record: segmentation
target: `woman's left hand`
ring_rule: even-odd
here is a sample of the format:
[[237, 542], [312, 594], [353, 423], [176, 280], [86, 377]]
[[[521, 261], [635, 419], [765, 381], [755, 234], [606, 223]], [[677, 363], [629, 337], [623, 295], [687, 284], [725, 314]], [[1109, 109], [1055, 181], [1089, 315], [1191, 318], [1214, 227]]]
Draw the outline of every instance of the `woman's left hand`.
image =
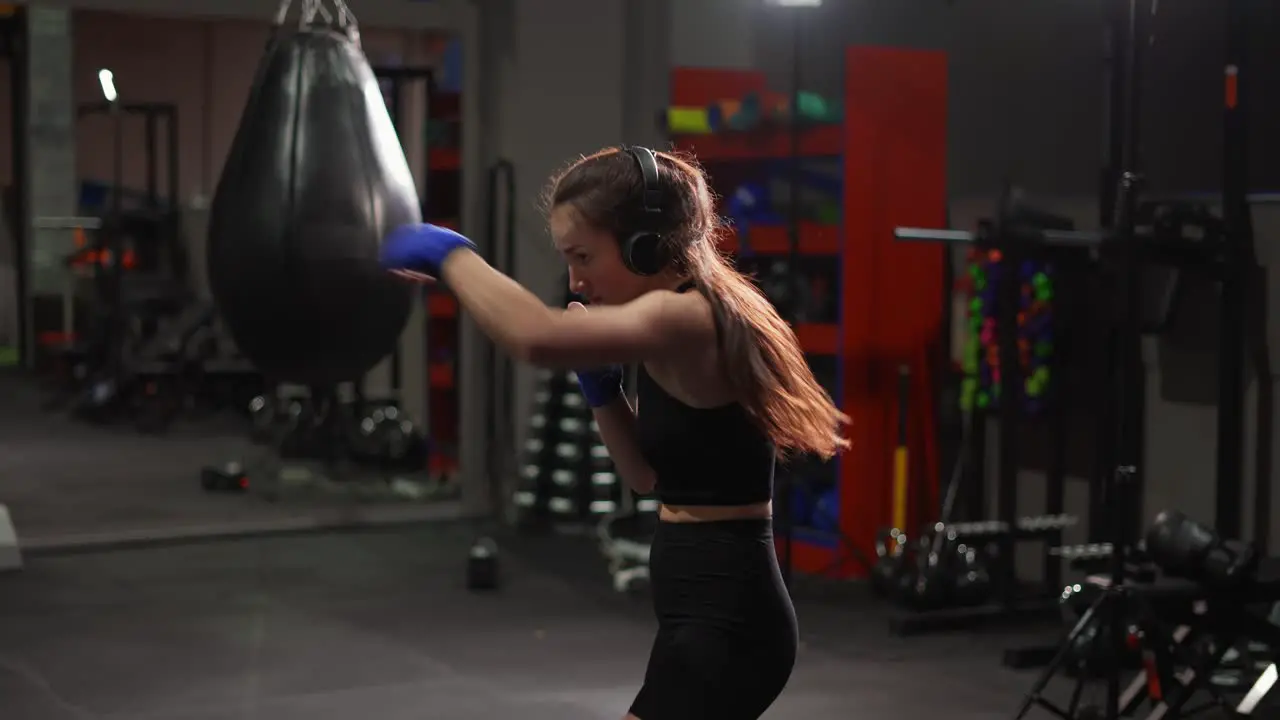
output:
[[450, 229], [426, 223], [420, 223], [401, 226], [392, 231], [383, 241], [380, 252], [382, 267], [394, 271], [408, 271], [431, 277], [438, 277], [445, 260], [454, 251], [462, 249], [475, 250], [475, 245], [466, 237]]

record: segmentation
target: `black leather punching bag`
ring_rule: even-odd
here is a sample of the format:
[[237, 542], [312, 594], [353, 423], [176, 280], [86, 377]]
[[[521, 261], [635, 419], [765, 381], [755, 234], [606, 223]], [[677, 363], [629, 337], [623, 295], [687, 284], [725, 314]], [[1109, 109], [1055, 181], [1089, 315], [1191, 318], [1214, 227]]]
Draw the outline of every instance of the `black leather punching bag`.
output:
[[297, 29], [277, 27], [260, 65], [212, 202], [208, 244], [208, 268], [211, 291], [225, 322], [241, 351], [265, 374], [279, 381], [318, 384], [357, 380], [393, 350], [410, 314], [413, 288], [379, 268], [380, 240], [398, 225], [421, 221], [416, 187], [378, 84], [360, 47], [354, 25], [344, 28], [306, 24]]

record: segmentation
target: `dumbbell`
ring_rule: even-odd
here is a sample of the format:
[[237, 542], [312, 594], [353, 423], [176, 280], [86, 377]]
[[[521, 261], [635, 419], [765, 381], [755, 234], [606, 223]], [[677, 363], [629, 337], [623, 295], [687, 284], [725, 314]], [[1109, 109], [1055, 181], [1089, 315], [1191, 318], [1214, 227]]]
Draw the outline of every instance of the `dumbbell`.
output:
[[992, 520], [982, 521], [955, 523], [944, 525], [940, 524], [934, 528], [934, 532], [946, 532], [950, 537], [968, 539], [994, 537], [1008, 532], [1009, 526], [1004, 522]]
[[428, 460], [428, 443], [424, 432], [414, 423], [407, 419], [403, 419], [385, 431], [385, 446], [387, 457], [391, 467], [404, 472], [414, 472], [425, 468]]
[[1021, 518], [1016, 522], [1017, 529], [1024, 532], [1049, 532], [1058, 531], [1074, 525], [1079, 521], [1075, 515], [1063, 514], [1032, 516]]
[[538, 463], [526, 462], [521, 467], [517, 484], [517, 488], [513, 494], [512, 503], [521, 510], [532, 510], [537, 504], [537, 481], [541, 471]]
[[270, 402], [266, 396], [260, 395], [254, 397], [250, 402], [248, 408], [251, 421], [251, 428], [250, 435], [251, 441], [258, 443], [267, 442], [272, 439], [279, 417], [277, 402]]
[[485, 537], [474, 542], [468, 552], [466, 571], [466, 586], [469, 591], [491, 591], [497, 589], [499, 580], [497, 545], [492, 539]]
[[[1017, 531], [1026, 533], [1047, 532], [1055, 532], [1076, 524], [1078, 520], [1077, 516], [1066, 514], [1028, 516], [1015, 520], [1014, 527]], [[943, 526], [947, 532], [952, 533], [959, 538], [975, 538], [994, 537], [1009, 532], [1010, 526], [1002, 521], [994, 520], [954, 523]]]
[[575, 471], [561, 468], [550, 471], [551, 489], [552, 493], [548, 500], [548, 508], [553, 514], [563, 516], [578, 516], [579, 508], [575, 496], [579, 476]]
[[549, 506], [555, 514], [578, 516], [584, 509], [582, 501], [582, 490], [580, 483], [590, 476], [583, 464], [584, 454], [580, 442], [557, 442], [552, 449], [552, 468], [550, 472], [552, 496]]
[[907, 539], [904, 532], [897, 528], [891, 528], [880, 532], [875, 541], [876, 561], [872, 570], [872, 587], [874, 592], [881, 597], [887, 597], [897, 590], [899, 577], [903, 570], [905, 560], [904, 553]]
[[590, 477], [592, 492], [592, 500], [589, 510], [592, 515], [602, 516], [611, 514], [617, 511], [620, 498], [620, 490], [618, 478], [614, 472], [593, 472]]
[[1089, 543], [1051, 548], [1048, 554], [1060, 557], [1064, 560], [1070, 561], [1097, 560], [1111, 557], [1114, 546], [1110, 543]]

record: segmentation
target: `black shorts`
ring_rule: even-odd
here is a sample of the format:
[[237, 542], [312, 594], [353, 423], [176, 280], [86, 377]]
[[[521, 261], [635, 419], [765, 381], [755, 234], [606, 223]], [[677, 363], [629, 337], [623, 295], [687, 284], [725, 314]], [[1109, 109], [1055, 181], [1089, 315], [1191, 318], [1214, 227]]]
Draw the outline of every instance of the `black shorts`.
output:
[[752, 720], [763, 714], [786, 685], [794, 664], [798, 639], [795, 612], [779, 571], [769, 519], [755, 519], [715, 522], [659, 523], [653, 542], [649, 568], [655, 609], [660, 624], [642, 686], [629, 712], [643, 720]]

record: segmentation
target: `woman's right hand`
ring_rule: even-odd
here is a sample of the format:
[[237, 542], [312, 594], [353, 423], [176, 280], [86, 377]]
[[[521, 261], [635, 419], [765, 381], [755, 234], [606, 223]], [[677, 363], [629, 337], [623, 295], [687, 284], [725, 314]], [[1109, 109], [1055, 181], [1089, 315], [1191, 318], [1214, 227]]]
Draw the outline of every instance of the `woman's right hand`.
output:
[[[614, 365], [595, 369], [575, 371], [581, 391], [589, 406], [593, 408], [599, 408], [609, 404], [618, 397], [622, 395], [622, 382], [623, 370], [621, 365]], [[569, 313], [584, 313], [588, 310], [584, 305], [578, 302], [571, 302], [567, 308]]]

